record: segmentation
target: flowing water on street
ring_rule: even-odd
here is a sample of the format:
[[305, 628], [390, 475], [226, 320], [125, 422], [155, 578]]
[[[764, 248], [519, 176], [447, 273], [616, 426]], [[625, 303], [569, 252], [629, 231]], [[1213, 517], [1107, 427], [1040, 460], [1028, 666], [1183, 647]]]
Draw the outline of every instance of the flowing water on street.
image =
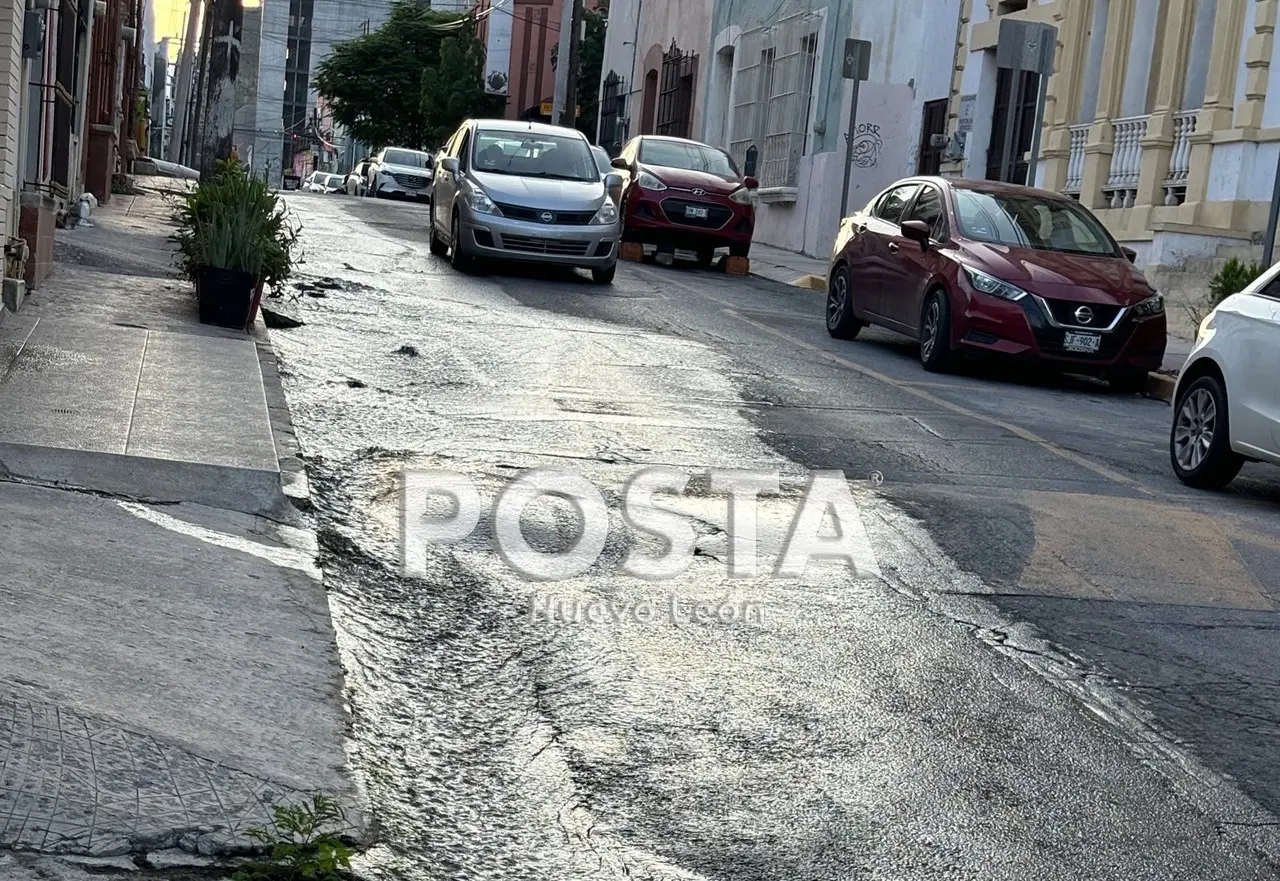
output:
[[[401, 878], [804, 880], [972, 877], [956, 868], [982, 866], [987, 879], [1107, 877], [1127, 849], [1124, 841], [1098, 841], [1091, 824], [1109, 811], [1137, 815], [1170, 799], [1161, 783], [1065, 696], [973, 636], [997, 632], [983, 609], [958, 600], [946, 615], [926, 614], [928, 586], [980, 593], [983, 587], [954, 568], [915, 524], [864, 487], [855, 491], [885, 579], [853, 579], [842, 567], [818, 565], [801, 582], [727, 576], [724, 506], [696, 483], [680, 507], [698, 533], [696, 562], [674, 581], [640, 581], [617, 572], [634, 539], [619, 515], [620, 488], [640, 466], [778, 469], [790, 489], [759, 506], [765, 545], [776, 549], [797, 506], [802, 469], [762, 442], [743, 392], [759, 380], [722, 350], [689, 338], [523, 306], [511, 286], [594, 291], [583, 278], [466, 278], [427, 254], [424, 229], [404, 226], [405, 209], [376, 224], [373, 212], [301, 198], [308, 252], [295, 303], [306, 326], [272, 333], [316, 502], [326, 583], [348, 679], [353, 721], [353, 761], [381, 843], [360, 864], [368, 875]], [[486, 499], [523, 469], [548, 465], [580, 473], [602, 491], [611, 511], [610, 542], [596, 567], [568, 581], [540, 585], [515, 575], [492, 549], [486, 517], [469, 540], [428, 552], [425, 578], [402, 573], [399, 474], [406, 467], [467, 473]], [[654, 619], [556, 624], [535, 613], [547, 602], [595, 599], [659, 610]], [[540, 501], [525, 512], [523, 529], [535, 547], [561, 547], [577, 526], [562, 507]], [[1156, 827], [1150, 878], [1169, 878], [1205, 846]], [[699, 621], [686, 611], [694, 605], [759, 609], [759, 620]], [[652, 286], [620, 278], [611, 296], [649, 297]], [[1051, 828], [1053, 846], [1033, 846]]]

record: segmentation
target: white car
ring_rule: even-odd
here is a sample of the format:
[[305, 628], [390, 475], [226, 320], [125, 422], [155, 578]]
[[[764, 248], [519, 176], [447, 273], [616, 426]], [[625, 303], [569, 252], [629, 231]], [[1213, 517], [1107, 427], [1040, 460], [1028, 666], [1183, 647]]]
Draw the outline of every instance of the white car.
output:
[[308, 192], [327, 194], [345, 193], [345, 181], [341, 175], [325, 173], [317, 171], [312, 173], [307, 179], [303, 189]]
[[355, 196], [365, 196], [367, 174], [370, 160], [366, 159], [356, 164], [345, 179], [346, 194]]
[[1170, 438], [1170, 456], [1175, 475], [1186, 485], [1214, 490], [1228, 485], [1247, 460], [1280, 465], [1280, 331], [1280, 264], [1276, 264], [1242, 291], [1225, 299], [1199, 325], [1196, 342], [1179, 376], [1173, 398], [1173, 422]]
[[398, 196], [422, 200], [429, 199], [434, 179], [434, 157], [428, 152], [396, 147], [388, 147], [380, 152], [369, 164], [368, 194], [380, 198]]

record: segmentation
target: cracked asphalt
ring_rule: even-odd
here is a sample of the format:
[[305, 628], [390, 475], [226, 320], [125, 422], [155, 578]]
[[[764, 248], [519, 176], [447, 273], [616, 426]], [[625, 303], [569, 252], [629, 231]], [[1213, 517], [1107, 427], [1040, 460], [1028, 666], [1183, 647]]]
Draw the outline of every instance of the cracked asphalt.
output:
[[[947, 377], [922, 373], [910, 342], [874, 331], [849, 344], [826, 337], [820, 294], [752, 279], [626, 263], [609, 289], [570, 274], [525, 269], [465, 277], [429, 255], [424, 206], [301, 194], [290, 201], [302, 220], [307, 262], [289, 304], [306, 325], [272, 334], [317, 502], [326, 578], [354, 716], [351, 754], [382, 840], [361, 865], [370, 877], [608, 879], [1263, 879], [1280, 877], [1280, 672], [1279, 472], [1253, 465], [1223, 494], [1186, 492], [1167, 468], [1168, 406], [1091, 382], [989, 363]], [[724, 499], [696, 490], [675, 506], [698, 533], [695, 564], [670, 582], [626, 577], [619, 563], [639, 541], [620, 518], [618, 494], [629, 476], [648, 466], [777, 469], [787, 489], [761, 501], [762, 548], [777, 550], [809, 470], [838, 469], [848, 475], [881, 576], [855, 578], [839, 566], [814, 564], [802, 579], [730, 578], [724, 560]], [[573, 469], [603, 491], [612, 525], [600, 563], [569, 581], [534, 583], [517, 575], [493, 550], [487, 516], [468, 540], [426, 551], [426, 578], [401, 571], [399, 472], [408, 467], [464, 472], [487, 499], [526, 468]], [[536, 611], [598, 601], [666, 609], [680, 603], [752, 604], [759, 621], [556, 621]], [[560, 506], [539, 503], [521, 521], [535, 547], [563, 546], [575, 522]]]

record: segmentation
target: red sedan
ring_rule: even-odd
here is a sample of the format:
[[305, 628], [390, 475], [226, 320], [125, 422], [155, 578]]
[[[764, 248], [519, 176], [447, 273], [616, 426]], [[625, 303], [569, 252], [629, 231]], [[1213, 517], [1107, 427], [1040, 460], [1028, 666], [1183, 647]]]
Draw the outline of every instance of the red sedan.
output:
[[841, 225], [830, 264], [826, 324], [832, 337], [852, 340], [863, 326], [875, 324], [916, 337], [920, 342], [920, 357], [926, 370], [942, 371], [964, 351], [981, 351], [1044, 360], [1069, 371], [1105, 375], [1116, 389], [1137, 390], [1145, 387], [1147, 372], [1161, 367], [1167, 339], [1164, 300], [1132, 263], [1135, 253], [1118, 245], [1102, 224], [1087, 210], [1068, 197], [1031, 188], [987, 181], [914, 178], [896, 182]]
[[731, 255], [747, 257], [755, 225], [752, 192], [758, 184], [753, 178], [742, 176], [732, 158], [722, 150], [692, 140], [655, 136], [639, 136], [628, 142], [612, 165], [623, 175], [623, 240], [670, 249], [695, 250], [701, 264], [710, 265], [716, 248], [727, 247]]

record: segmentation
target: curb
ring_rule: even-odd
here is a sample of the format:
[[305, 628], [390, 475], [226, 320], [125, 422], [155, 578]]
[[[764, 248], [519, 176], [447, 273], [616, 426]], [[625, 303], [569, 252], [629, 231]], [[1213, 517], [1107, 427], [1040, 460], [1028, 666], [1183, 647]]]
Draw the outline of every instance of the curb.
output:
[[278, 358], [268, 338], [256, 340], [261, 371], [273, 435], [276, 443], [280, 475], [281, 491], [285, 499], [300, 511], [306, 512], [313, 508], [308, 478], [280, 377]]
[[804, 288], [826, 294], [828, 285], [825, 278], [818, 275], [808, 274], [798, 278], [790, 283], [793, 286]]
[[1165, 374], [1152, 372], [1148, 374], [1147, 395], [1171, 404], [1178, 377]]

